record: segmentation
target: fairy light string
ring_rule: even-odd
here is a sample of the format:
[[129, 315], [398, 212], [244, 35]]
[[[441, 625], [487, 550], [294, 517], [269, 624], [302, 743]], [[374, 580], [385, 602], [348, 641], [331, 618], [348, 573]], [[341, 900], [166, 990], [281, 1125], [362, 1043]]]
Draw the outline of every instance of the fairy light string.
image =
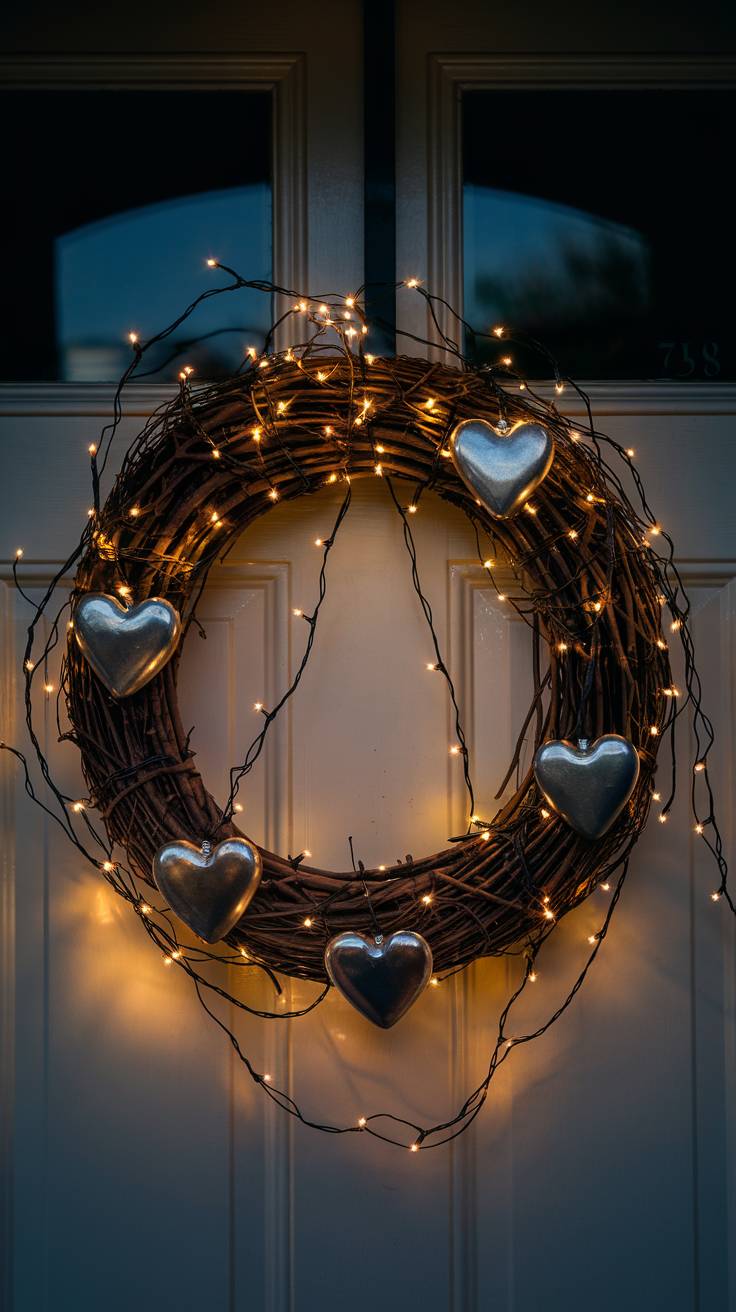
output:
[[[666, 822], [677, 784], [676, 723], [687, 711], [697, 747], [689, 792], [696, 832], [717, 866], [718, 882], [709, 895], [734, 910], [707, 762], [715, 731], [704, 711], [685, 594], [670, 537], [653, 515], [632, 453], [596, 429], [586, 393], [562, 375], [545, 347], [506, 328], [485, 333], [503, 350], [497, 362], [477, 368], [465, 357], [458, 341], [471, 327], [414, 278], [397, 285], [425, 301], [429, 319], [458, 368], [405, 357], [379, 361], [369, 353], [361, 287], [350, 295], [309, 296], [242, 276], [210, 260], [231, 281], [201, 293], [169, 327], [144, 343], [131, 333], [132, 360], [114, 394], [112, 418], [89, 451], [93, 503], [77, 544], [37, 604], [23, 585], [21, 548], [12, 569], [19, 593], [31, 612], [23, 658], [25, 718], [33, 756], [49, 794], [38, 794], [25, 753], [3, 742], [20, 766], [26, 792], [137, 915], [166, 965], [188, 973], [203, 1009], [224, 1030], [252, 1079], [290, 1115], [328, 1133], [362, 1132], [415, 1151], [446, 1142], [465, 1130], [482, 1108], [496, 1072], [514, 1048], [544, 1033], [571, 1004], [596, 957], [623, 889], [632, 850], [652, 804]], [[264, 852], [264, 884], [244, 920], [217, 950], [181, 941], [175, 919], [158, 902], [150, 874], [150, 851], [171, 836], [220, 838], [237, 831], [239, 788], [260, 757], [272, 724], [296, 691], [314, 649], [320, 609], [326, 598], [328, 557], [350, 505], [352, 478], [380, 477], [401, 520], [415, 593], [430, 631], [435, 659], [426, 665], [446, 679], [468, 798], [467, 828], [444, 852], [371, 870], [320, 871], [304, 852], [294, 859]], [[479, 955], [514, 954], [522, 961], [521, 981], [504, 1007], [485, 1076], [452, 1117], [434, 1126], [418, 1126], [390, 1112], [362, 1114], [353, 1125], [337, 1126], [310, 1118], [269, 1073], [256, 1070], [214, 1005], [218, 999], [259, 1018], [292, 1019], [313, 1011], [328, 993], [321, 957], [327, 937], [344, 927], [373, 932], [411, 926], [429, 937], [435, 957], [434, 985], [464, 969]], [[309, 631], [297, 671], [272, 708], [260, 707], [264, 723], [230, 776], [229, 795], [219, 806], [199, 778], [176, 702], [176, 659], [128, 705], [112, 705], [72, 643], [74, 601], [92, 586], [135, 602], [153, 594], [169, 597], [191, 626], [211, 565], [231, 551], [241, 532], [274, 504], [333, 484], [345, 489], [329, 536], [319, 542], [318, 600], [311, 614], [299, 612]], [[472, 523], [479, 560], [499, 605], [509, 605], [530, 629], [533, 675], [531, 702], [497, 800], [515, 775], [516, 791], [489, 819], [477, 814], [458, 697], [421, 580], [412, 522], [428, 489], [457, 506]], [[123, 417], [124, 389], [138, 376], [151, 348], [171, 339], [205, 299], [247, 288], [272, 297], [281, 307], [262, 350], [252, 346], [232, 378], [200, 385], [189, 365], [179, 371], [177, 395], [157, 410], [129, 446], [105, 502], [100, 488]], [[642, 757], [640, 784], [615, 829], [594, 847], [581, 841], [544, 807], [523, 756], [530, 726], [535, 740], [617, 730], [631, 736]], [[557, 441], [554, 469], [517, 520], [494, 522], [454, 475], [447, 442], [455, 421], [478, 415], [494, 420], [540, 419]], [[538, 977], [536, 957], [557, 923], [596, 888], [610, 890], [605, 917], [574, 985], [541, 1028], [519, 1036], [509, 1030], [515, 1002]], [[89, 796], [71, 799], [54, 780], [36, 726], [40, 683], [45, 709], [53, 696], [59, 735], [80, 749]], [[515, 371], [508, 345], [517, 339], [534, 348], [553, 374], [555, 399], [568, 386], [583, 404], [588, 423], [582, 428]], [[254, 970], [265, 975], [280, 994], [280, 973], [318, 981], [322, 985], [308, 1006], [272, 1011], [249, 1005], [242, 984]], [[284, 325], [305, 325], [302, 343], [274, 352], [275, 333]], [[673, 687], [668, 648], [676, 638], [684, 655], [684, 691]], [[668, 788], [654, 787], [656, 756], [667, 738], [670, 758]], [[55, 611], [54, 592], [76, 567], [73, 596]], [[224, 963], [234, 970], [238, 989], [222, 986], [211, 969]], [[441, 330], [439, 308], [455, 318], [457, 341]], [[64, 635], [67, 639], [57, 684], [50, 669]], [[511, 592], [497, 585], [501, 569], [514, 577]], [[412, 488], [408, 503], [395, 491], [398, 479]], [[403, 333], [410, 344], [431, 345], [416, 334]], [[662, 630], [661, 608], [670, 610], [670, 628]], [[631, 479], [635, 505], [619, 470]], [[60, 722], [65, 706], [72, 729]]]

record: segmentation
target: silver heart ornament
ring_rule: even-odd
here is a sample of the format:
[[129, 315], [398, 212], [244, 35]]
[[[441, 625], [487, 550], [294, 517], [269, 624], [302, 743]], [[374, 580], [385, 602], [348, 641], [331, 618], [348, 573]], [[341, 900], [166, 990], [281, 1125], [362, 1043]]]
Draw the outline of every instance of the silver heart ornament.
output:
[[631, 742], [616, 733], [600, 736], [592, 745], [582, 739], [577, 746], [566, 740], [551, 740], [539, 747], [534, 760], [534, 771], [537, 782], [547, 801], [576, 832], [590, 840], [602, 837], [612, 825], [627, 803], [636, 785], [640, 765], [638, 752]]
[[209, 851], [206, 844], [199, 848], [189, 841], [179, 840], [164, 845], [153, 859], [153, 877], [158, 888], [175, 914], [199, 937], [209, 943], [217, 942], [227, 934], [242, 916], [255, 894], [261, 879], [262, 864], [259, 850], [243, 838], [228, 838]]
[[77, 602], [74, 612], [74, 631], [77, 643], [90, 666], [109, 690], [118, 698], [124, 698], [138, 691], [158, 674], [174, 653], [179, 641], [181, 626], [179, 614], [168, 601], [154, 597], [126, 609], [115, 597], [100, 593], [87, 593]]
[[432, 973], [432, 951], [423, 936], [411, 931], [398, 931], [385, 938], [380, 934], [373, 939], [356, 932], [347, 931], [334, 936], [327, 945], [324, 959], [327, 972], [333, 984], [350, 1004], [372, 1023], [386, 1029], [394, 1025], [409, 1009], [426, 986]]
[[483, 420], [471, 419], [458, 422], [451, 435], [450, 444], [456, 470], [467, 487], [494, 517], [504, 519], [515, 515], [529, 499], [548, 473], [554, 459], [554, 444], [551, 434], [539, 423], [521, 422], [503, 432]]

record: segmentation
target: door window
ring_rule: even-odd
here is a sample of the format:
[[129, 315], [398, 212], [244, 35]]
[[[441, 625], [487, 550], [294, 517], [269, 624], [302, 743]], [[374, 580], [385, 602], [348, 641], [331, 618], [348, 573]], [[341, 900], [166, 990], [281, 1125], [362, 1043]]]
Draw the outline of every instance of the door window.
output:
[[[185, 305], [222, 279], [206, 268], [206, 257], [215, 256], [250, 279], [271, 279], [271, 101], [268, 92], [64, 91], [3, 94], [5, 121], [15, 123], [10, 143], [10, 176], [2, 222], [6, 259], [2, 290], [4, 323], [13, 325], [2, 354], [2, 378], [103, 382], [117, 379], [130, 360], [129, 331], [145, 339], [170, 324]], [[207, 300], [144, 365], [163, 369], [160, 378], [174, 378], [184, 358], [206, 377], [216, 377], [238, 367], [246, 345], [259, 345], [271, 319], [269, 298], [255, 292], [242, 291]]]
[[[736, 340], [732, 312], [734, 285], [726, 172], [734, 95], [730, 91], [601, 89], [587, 90], [482, 90], [465, 92], [462, 103], [465, 318], [486, 333], [496, 324], [509, 324], [552, 346], [563, 373], [580, 378], [675, 378], [699, 380], [736, 378]], [[549, 377], [549, 365], [532, 347], [517, 345], [513, 364], [522, 374]], [[474, 358], [494, 359], [499, 345], [469, 335], [467, 346]]]

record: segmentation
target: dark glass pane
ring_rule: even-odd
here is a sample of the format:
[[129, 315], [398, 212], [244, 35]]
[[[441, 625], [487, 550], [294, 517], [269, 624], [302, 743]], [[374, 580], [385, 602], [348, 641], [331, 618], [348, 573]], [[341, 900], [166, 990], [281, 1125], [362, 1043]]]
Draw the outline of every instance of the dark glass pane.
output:
[[[465, 318], [485, 333], [498, 323], [516, 328], [545, 343], [558, 360], [563, 373], [578, 378], [736, 379], [736, 332], [733, 321], [734, 275], [728, 166], [736, 94], [725, 91], [470, 91], [463, 97], [463, 169]], [[514, 368], [532, 377], [550, 376], [549, 366], [531, 348], [513, 344]], [[477, 358], [495, 360], [502, 354], [498, 346], [470, 336], [467, 350]]]
[[[12, 122], [5, 203], [2, 211], [3, 249], [9, 253], [0, 292], [4, 324], [12, 326], [1, 355], [3, 379], [106, 381], [117, 379], [131, 358], [127, 332], [136, 331], [143, 341], [167, 326], [202, 292], [226, 280], [224, 274], [207, 269], [205, 260], [211, 254], [252, 280], [271, 278], [270, 96], [266, 93], [84, 91], [76, 92], [6, 92], [0, 97], [5, 123]], [[244, 291], [208, 299], [140, 369], [163, 365], [162, 379], [174, 379], [183, 360], [195, 366], [199, 376], [214, 378], [239, 366], [246, 345], [259, 345], [272, 317], [267, 295]]]

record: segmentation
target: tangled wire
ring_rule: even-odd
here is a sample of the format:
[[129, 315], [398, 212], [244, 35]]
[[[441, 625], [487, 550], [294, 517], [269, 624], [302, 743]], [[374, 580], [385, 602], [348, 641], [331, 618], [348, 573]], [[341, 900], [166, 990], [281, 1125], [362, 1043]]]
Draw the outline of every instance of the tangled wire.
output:
[[[114, 418], [90, 453], [95, 508], [76, 548], [33, 613], [24, 660], [27, 728], [51, 798], [38, 799], [27, 760], [16, 748], [28, 789], [121, 897], [130, 902], [167, 961], [188, 972], [204, 1009], [226, 1032], [253, 1079], [286, 1110], [314, 1127], [333, 1133], [362, 1131], [410, 1148], [436, 1146], [466, 1129], [485, 1101], [493, 1075], [512, 1047], [545, 1031], [570, 1004], [600, 948], [626, 877], [630, 854], [651, 808], [657, 751], [669, 739], [669, 783], [659, 810], [665, 817], [676, 793], [676, 721], [689, 708], [697, 746], [691, 793], [697, 829], [716, 860], [720, 880], [713, 894], [732, 904], [707, 768], [713, 729], [702, 708], [685, 595], [673, 558], [673, 544], [652, 516], [630, 453], [595, 429], [588, 401], [585, 432], [515, 374], [508, 357], [483, 368], [472, 367], [453, 340], [444, 341], [458, 368], [414, 358], [377, 359], [368, 354], [361, 296], [307, 298], [227, 272], [233, 281], [202, 296], [168, 329], [144, 345], [133, 342], [133, 359], [116, 392]], [[238, 792], [260, 757], [272, 725], [298, 687], [316, 640], [327, 588], [329, 557], [350, 506], [353, 479], [380, 477], [401, 523], [415, 589], [451, 700], [468, 798], [468, 826], [444, 851], [382, 868], [331, 872], [262, 849], [263, 881], [247, 913], [217, 951], [182, 943], [172, 914], [148, 901], [153, 856], [163, 844], [178, 839], [219, 841], [237, 831]], [[315, 1122], [252, 1066], [235, 1036], [208, 1004], [213, 993], [258, 1016], [286, 1020], [313, 1010], [327, 994], [324, 946], [340, 930], [389, 933], [406, 927], [420, 931], [431, 945], [436, 974], [444, 978], [483, 956], [517, 953], [522, 957], [521, 981], [503, 1011], [486, 1075], [453, 1118], [428, 1128], [382, 1112], [349, 1127]], [[277, 503], [315, 492], [336, 483], [345, 491], [332, 531], [322, 543], [318, 601], [306, 620], [304, 651], [294, 677], [272, 708], [263, 707], [260, 731], [231, 771], [228, 797], [216, 802], [199, 776], [177, 706], [178, 655], [137, 694], [118, 700], [97, 679], [73, 642], [74, 600], [89, 590], [120, 594], [135, 602], [164, 596], [180, 611], [185, 631], [193, 624], [211, 564], [224, 558], [246, 528]], [[460, 509], [472, 525], [480, 563], [497, 593], [528, 625], [532, 648], [533, 684], [530, 704], [497, 799], [514, 778], [516, 794], [496, 811], [475, 799], [461, 712], [422, 581], [411, 524], [423, 494], [430, 490]], [[104, 504], [99, 486], [121, 418], [123, 389], [135, 375], [148, 348], [167, 339], [205, 297], [254, 286], [294, 301], [271, 332], [288, 316], [307, 325], [304, 343], [284, 351], [251, 350], [234, 377], [196, 388], [189, 370], [181, 371], [178, 395], [154, 414], [128, 450]], [[631, 739], [641, 759], [639, 779], [630, 803], [603, 839], [588, 843], [545, 807], [531, 771], [520, 764], [527, 739], [588, 738], [613, 732]], [[457, 477], [447, 442], [456, 422], [470, 417], [508, 425], [524, 419], [540, 420], [555, 438], [555, 464], [524, 510], [512, 520], [496, 521]], [[533, 972], [537, 953], [557, 923], [598, 886], [615, 884], [607, 915], [582, 971], [559, 1010], [534, 1034], [508, 1038], [509, 1014]], [[79, 747], [89, 798], [69, 799], [54, 783], [34, 729], [32, 685], [62, 638], [66, 606], [53, 617], [39, 654], [38, 631], [59, 579], [77, 565], [57, 706], [59, 734]], [[259, 1011], [215, 983], [208, 967], [221, 962], [267, 973], [277, 990], [279, 973], [321, 983], [314, 1001], [299, 1011]], [[685, 654], [685, 696], [673, 687], [662, 607]], [[508, 597], [498, 592], [498, 569], [513, 573], [515, 584]], [[635, 507], [620, 475], [630, 474], [639, 504]], [[418, 286], [432, 316], [437, 299]], [[558, 393], [570, 383], [553, 368]], [[71, 729], [60, 724], [63, 700]]]

